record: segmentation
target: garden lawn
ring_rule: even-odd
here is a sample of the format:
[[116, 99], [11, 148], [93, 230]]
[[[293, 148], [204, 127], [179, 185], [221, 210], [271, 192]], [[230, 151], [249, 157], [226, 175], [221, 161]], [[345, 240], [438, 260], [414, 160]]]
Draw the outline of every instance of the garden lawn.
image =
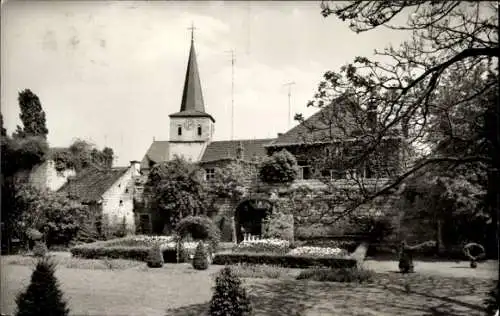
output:
[[[454, 278], [439, 276], [431, 276], [418, 273], [406, 276], [395, 273], [376, 274], [376, 283], [369, 285], [363, 285], [284, 279], [242, 279], [249, 293], [257, 315], [445, 315], [482, 315], [482, 301], [493, 282], [483, 278]], [[196, 271], [188, 264], [168, 264], [159, 269], [149, 269], [142, 264], [121, 269], [93, 270], [86, 268], [68, 268], [61, 264], [56, 273], [71, 309], [71, 315], [176, 315], [180, 316], [199, 315], [206, 309], [212, 293], [213, 276], [222, 266], [211, 266], [207, 271]], [[14, 296], [28, 285], [32, 270], [31, 266], [18, 264], [11, 256], [1, 257], [1, 313], [12, 314], [15, 309]]]

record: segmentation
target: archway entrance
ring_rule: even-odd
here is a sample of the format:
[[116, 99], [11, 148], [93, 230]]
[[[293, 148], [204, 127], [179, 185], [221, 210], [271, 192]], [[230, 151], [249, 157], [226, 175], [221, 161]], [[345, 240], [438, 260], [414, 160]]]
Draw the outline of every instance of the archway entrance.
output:
[[257, 198], [252, 198], [246, 199], [239, 204], [235, 212], [235, 220], [236, 240], [239, 244], [244, 238], [244, 234], [250, 234], [254, 236], [262, 236], [262, 225], [263, 221], [272, 211], [273, 205], [268, 199], [256, 197]]

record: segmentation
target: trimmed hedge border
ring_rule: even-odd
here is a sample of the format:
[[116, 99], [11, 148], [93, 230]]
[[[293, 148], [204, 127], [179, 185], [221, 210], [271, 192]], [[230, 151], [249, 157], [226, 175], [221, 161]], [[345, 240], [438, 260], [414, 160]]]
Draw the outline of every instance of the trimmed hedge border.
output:
[[242, 263], [253, 264], [259, 264], [276, 265], [288, 268], [305, 268], [315, 266], [322, 266], [334, 268], [356, 268], [358, 263], [357, 259], [345, 257], [332, 258], [318, 257], [302, 256], [284, 255], [265, 253], [217, 253], [213, 259], [212, 265], [229, 265]]
[[[140, 246], [133, 247], [127, 246], [106, 246], [116, 242], [116, 240], [112, 240], [108, 241], [100, 241], [88, 244], [76, 245], [69, 250], [74, 257], [88, 259], [99, 259], [103, 258], [116, 259], [127, 259], [147, 262], [150, 252], [152, 247]], [[165, 263], [177, 263], [177, 250], [169, 247], [165, 244], [159, 246]], [[184, 250], [179, 262], [185, 262], [189, 260], [189, 254]]]
[[116, 247], [103, 247], [99, 245], [85, 245], [83, 246], [76, 246], [70, 249], [71, 254], [75, 257], [89, 259], [111, 258], [112, 259], [129, 259], [141, 261], [147, 261], [151, 247], [122, 247], [124, 246]]

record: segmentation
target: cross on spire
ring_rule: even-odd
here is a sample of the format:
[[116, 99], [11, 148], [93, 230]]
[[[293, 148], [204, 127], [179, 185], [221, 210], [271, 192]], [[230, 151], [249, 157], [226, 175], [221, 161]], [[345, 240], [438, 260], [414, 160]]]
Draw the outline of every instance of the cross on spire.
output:
[[194, 41], [194, 30], [198, 28], [196, 28], [195, 29], [194, 24], [192, 21], [191, 27], [187, 28], [190, 30], [191, 30], [191, 41]]

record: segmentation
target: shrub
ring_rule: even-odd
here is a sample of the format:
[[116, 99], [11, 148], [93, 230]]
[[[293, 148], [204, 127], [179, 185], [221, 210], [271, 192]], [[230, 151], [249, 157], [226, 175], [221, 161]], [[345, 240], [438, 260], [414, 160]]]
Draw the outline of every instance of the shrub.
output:
[[297, 280], [305, 279], [317, 281], [338, 282], [361, 283], [369, 283], [373, 282], [374, 273], [370, 270], [361, 269], [357, 268], [327, 268], [315, 267], [301, 271], [299, 275], [297, 276]]
[[356, 259], [344, 257], [333, 258], [302, 256], [272, 254], [256, 253], [217, 253], [214, 257], [213, 264], [218, 265], [227, 265], [243, 263], [254, 264], [261, 264], [274, 265], [282, 267], [295, 268], [305, 268], [313, 266], [340, 267], [354, 267], [358, 265]]
[[209, 313], [212, 316], [239, 316], [250, 315], [252, 312], [252, 307], [249, 299], [247, 295], [246, 290], [242, 287], [241, 280], [233, 273], [229, 267], [224, 267], [219, 273], [216, 279], [216, 285], [214, 289], [214, 293], [210, 302]]
[[36, 257], [43, 257], [47, 255], [48, 251], [47, 245], [42, 241], [36, 241], [33, 250], [33, 255]]
[[178, 224], [176, 228], [177, 233], [182, 239], [190, 234], [193, 239], [198, 240], [208, 241], [210, 246], [210, 252], [214, 253], [217, 249], [218, 244], [220, 240], [220, 233], [217, 227], [209, 217], [205, 216], [189, 216], [182, 219]]
[[163, 267], [164, 262], [163, 257], [163, 255], [159, 245], [154, 245], [150, 250], [147, 263], [147, 266], [151, 268], [159, 268]]
[[63, 299], [63, 294], [59, 287], [57, 280], [54, 275], [55, 269], [55, 264], [47, 258], [44, 258], [39, 260], [31, 277], [31, 282], [25, 292], [21, 293], [16, 297], [17, 311], [16, 316], [37, 316], [41, 315], [54, 316], [65, 316], [69, 314], [69, 310], [66, 303]]
[[268, 183], [288, 183], [292, 182], [296, 179], [298, 172], [297, 162], [294, 156], [286, 150], [282, 150], [282, 151], [274, 153], [271, 157], [267, 157], [261, 164], [259, 171], [259, 176], [262, 181]]
[[207, 256], [208, 256], [204, 244], [201, 242], [199, 242], [195, 252], [192, 264], [194, 269], [199, 270], [205, 270], [207, 269], [209, 264]]

